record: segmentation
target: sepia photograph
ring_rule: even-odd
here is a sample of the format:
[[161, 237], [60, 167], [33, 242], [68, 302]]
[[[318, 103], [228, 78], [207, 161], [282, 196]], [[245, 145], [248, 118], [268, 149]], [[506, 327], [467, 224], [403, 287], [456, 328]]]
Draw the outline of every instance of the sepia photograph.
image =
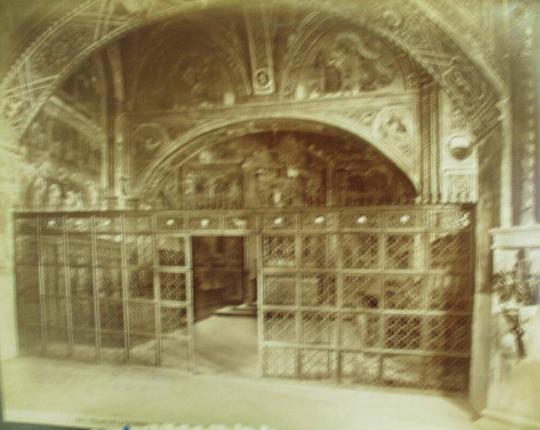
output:
[[0, 0], [0, 429], [177, 430], [540, 430], [540, 0]]

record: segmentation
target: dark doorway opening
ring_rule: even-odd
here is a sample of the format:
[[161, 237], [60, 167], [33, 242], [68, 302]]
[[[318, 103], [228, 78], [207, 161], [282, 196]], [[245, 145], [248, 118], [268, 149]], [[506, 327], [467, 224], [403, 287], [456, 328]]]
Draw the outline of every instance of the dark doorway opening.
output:
[[192, 242], [194, 330], [195, 340], [195, 368], [198, 373], [227, 373], [248, 376], [256, 376], [258, 360], [256, 304], [252, 303], [248, 291], [249, 280], [246, 262], [245, 237], [239, 236], [192, 236]]
[[195, 322], [201, 321], [213, 315], [217, 312], [223, 313], [228, 308], [233, 308], [243, 304], [246, 300], [246, 277], [244, 260], [245, 256], [244, 247], [244, 237], [238, 236], [196, 236], [192, 237], [193, 269], [194, 305]]

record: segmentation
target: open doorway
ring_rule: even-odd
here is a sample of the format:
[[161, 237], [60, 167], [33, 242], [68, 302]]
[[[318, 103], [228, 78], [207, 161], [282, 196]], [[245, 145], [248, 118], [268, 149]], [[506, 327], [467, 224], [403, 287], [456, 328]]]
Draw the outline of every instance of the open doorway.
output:
[[246, 239], [241, 236], [192, 236], [193, 289], [193, 295], [195, 350], [195, 368], [197, 373], [221, 373], [256, 377], [258, 360], [257, 329], [257, 310], [249, 291], [250, 277], [246, 262]]

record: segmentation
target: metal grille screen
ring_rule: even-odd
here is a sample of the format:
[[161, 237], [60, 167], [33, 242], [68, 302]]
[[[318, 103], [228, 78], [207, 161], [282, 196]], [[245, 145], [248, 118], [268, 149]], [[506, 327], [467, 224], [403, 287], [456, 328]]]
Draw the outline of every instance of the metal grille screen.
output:
[[264, 374], [283, 377], [327, 379], [336, 379], [344, 383], [370, 384], [450, 391], [466, 391], [468, 383], [473, 282], [472, 225], [470, 212], [456, 208], [415, 207], [409, 209], [381, 208], [268, 215], [265, 220], [261, 237], [260, 329], [262, 341], [260, 345]]
[[20, 348], [24, 352], [62, 358], [191, 368], [193, 363], [193, 303], [191, 251], [191, 235], [245, 235], [256, 241], [258, 288], [259, 355], [262, 375], [308, 379], [334, 379], [344, 383], [371, 384], [464, 392], [468, 384], [473, 283], [473, 226], [471, 210], [455, 206], [397, 206], [296, 211], [217, 211], [50, 213], [20, 213], [15, 216], [15, 251]]
[[15, 220], [16, 269], [20, 346], [23, 352], [33, 352], [55, 357], [119, 363], [126, 362], [138, 364], [190, 367], [192, 347], [191, 324], [192, 303], [189, 242], [185, 234], [167, 230], [165, 223], [159, 226], [157, 217], [153, 214], [94, 213], [90, 214], [29, 214], [17, 216]]

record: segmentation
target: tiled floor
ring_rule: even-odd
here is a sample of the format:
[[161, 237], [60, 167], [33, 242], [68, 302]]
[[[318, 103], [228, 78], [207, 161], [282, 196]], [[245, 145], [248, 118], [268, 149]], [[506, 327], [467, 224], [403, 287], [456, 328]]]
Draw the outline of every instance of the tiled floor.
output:
[[254, 376], [257, 368], [255, 334], [256, 322], [234, 317], [222, 317], [230, 322], [211, 318], [198, 327], [197, 360], [197, 374], [191, 375], [179, 370], [153, 367], [86, 364], [42, 358], [19, 358], [3, 362], [2, 375], [4, 390], [4, 416], [6, 420], [21, 421], [40, 421], [56, 424], [88, 426], [134, 423], [166, 422], [200, 424], [233, 424], [238, 422], [254, 426], [267, 425], [279, 430], [395, 430], [472, 430], [471, 413], [464, 399], [378, 389], [343, 387], [312, 382], [263, 379]]

